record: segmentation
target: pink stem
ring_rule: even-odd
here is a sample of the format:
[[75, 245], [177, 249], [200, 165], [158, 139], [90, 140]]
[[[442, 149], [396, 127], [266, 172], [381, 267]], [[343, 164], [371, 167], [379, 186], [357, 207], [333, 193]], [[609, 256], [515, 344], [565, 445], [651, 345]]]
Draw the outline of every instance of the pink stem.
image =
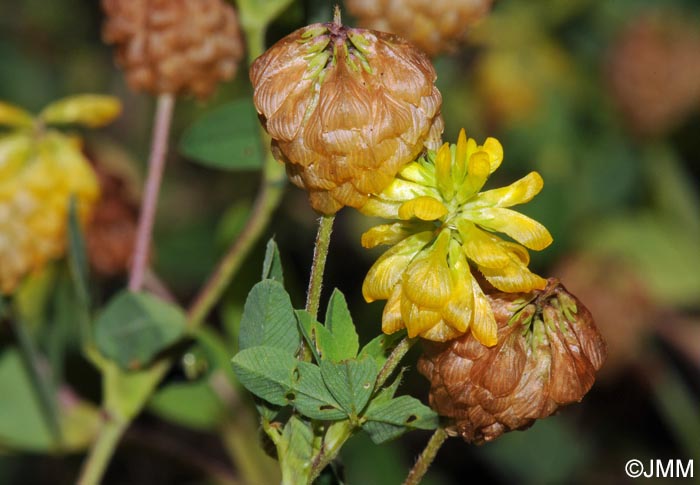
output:
[[172, 94], [161, 94], [158, 98], [157, 107], [152, 137], [151, 150], [148, 166], [148, 174], [145, 186], [133, 256], [130, 277], [128, 287], [130, 291], [138, 291], [142, 289], [147, 264], [160, 187], [165, 165], [171, 121], [175, 99]]

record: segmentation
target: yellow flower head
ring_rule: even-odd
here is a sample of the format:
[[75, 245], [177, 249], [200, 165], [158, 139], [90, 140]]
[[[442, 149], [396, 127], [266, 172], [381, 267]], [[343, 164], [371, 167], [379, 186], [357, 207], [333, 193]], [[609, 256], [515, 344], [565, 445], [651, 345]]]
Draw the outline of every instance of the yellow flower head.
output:
[[64, 252], [69, 205], [71, 197], [75, 197], [79, 216], [84, 222], [99, 194], [98, 182], [89, 162], [82, 153], [80, 139], [46, 127], [57, 124], [79, 124], [93, 128], [106, 124], [120, 113], [120, 103], [113, 97], [84, 95], [70, 97], [51, 104], [35, 118], [19, 108], [0, 102], [0, 126], [10, 129], [0, 133], [0, 294], [11, 294], [25, 275], [44, 266], [47, 261], [61, 256]]
[[[499, 142], [490, 137], [480, 146], [461, 130], [456, 146], [445, 143], [437, 152], [431, 152], [403, 168], [392, 183], [381, 194], [372, 197], [361, 209], [363, 213], [398, 221], [373, 227], [362, 236], [362, 246], [369, 248], [383, 244], [394, 245], [378, 259], [369, 271], [363, 285], [363, 295], [368, 302], [387, 299], [381, 326], [385, 333], [393, 333], [405, 327], [410, 337], [418, 336], [435, 341], [446, 341], [464, 334], [470, 329], [479, 342], [489, 346], [496, 345], [497, 324], [487, 298], [471, 271], [470, 266], [478, 270], [491, 285], [504, 292], [525, 292], [546, 287], [546, 280], [530, 272], [528, 249], [541, 250], [552, 242], [551, 234], [539, 222], [508, 208], [529, 201], [543, 188], [542, 177], [534, 171], [507, 187], [480, 192], [486, 181], [503, 160], [503, 150]], [[505, 234], [515, 241], [505, 241], [497, 233]]]

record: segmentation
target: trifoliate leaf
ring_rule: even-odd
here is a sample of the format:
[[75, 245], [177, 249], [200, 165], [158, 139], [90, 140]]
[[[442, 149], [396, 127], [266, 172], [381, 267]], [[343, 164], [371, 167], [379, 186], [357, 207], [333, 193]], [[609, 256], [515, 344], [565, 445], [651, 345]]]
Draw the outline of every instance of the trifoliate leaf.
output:
[[370, 436], [373, 441], [378, 444], [395, 438], [412, 429], [435, 429], [438, 424], [438, 415], [432, 410], [413, 397], [407, 396], [401, 396], [392, 400], [376, 403], [372, 402], [364, 416], [367, 421], [363, 424], [363, 428]]
[[298, 348], [300, 339], [293, 307], [289, 296], [284, 288], [278, 281], [267, 279], [256, 284], [250, 292], [246, 301], [240, 325], [239, 343], [241, 350], [262, 345], [278, 348], [285, 351], [291, 356]]
[[352, 416], [357, 416], [364, 408], [373, 392], [378, 371], [375, 361], [368, 356], [360, 360], [348, 360], [338, 363], [326, 360], [320, 362], [321, 374], [328, 390], [347, 413]]
[[123, 369], [136, 369], [148, 363], [160, 352], [177, 341], [184, 334], [186, 326], [186, 316], [179, 308], [149, 294], [124, 291], [112, 299], [97, 320], [95, 326], [95, 340], [97, 347], [102, 354], [115, 362]]

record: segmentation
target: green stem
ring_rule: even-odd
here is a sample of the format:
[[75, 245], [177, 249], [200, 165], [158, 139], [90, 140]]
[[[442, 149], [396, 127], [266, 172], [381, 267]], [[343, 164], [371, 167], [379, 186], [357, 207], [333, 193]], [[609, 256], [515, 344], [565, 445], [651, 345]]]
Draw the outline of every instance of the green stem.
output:
[[[195, 300], [189, 311], [189, 326], [192, 331], [202, 323], [211, 309], [221, 296], [233, 277], [240, 264], [261, 234], [278, 204], [285, 184], [284, 167], [274, 159], [267, 147], [268, 154], [263, 171], [262, 187], [257, 197], [252, 214], [239, 238], [233, 245]], [[79, 483], [83, 485], [99, 482], [114, 451], [122, 435], [127, 428], [130, 421], [137, 416], [158, 384], [164, 378], [173, 360], [162, 360], [144, 372], [143, 378], [152, 384], [138, 389], [139, 395], [130, 397], [132, 409], [118, 427], [110, 421], [103, 427], [84, 464]], [[264, 51], [264, 27], [247, 28], [249, 56], [251, 61]], [[260, 142], [269, 148], [269, 137], [263, 132]]]
[[110, 461], [123, 434], [128, 426], [128, 422], [109, 418], [104, 421], [96, 441], [94, 442], [77, 482], [78, 485], [96, 485], [100, 483]]
[[379, 373], [377, 379], [375, 386], [375, 391], [381, 388], [399, 364], [405, 355], [417, 341], [417, 338], [411, 339], [405, 336], [394, 349], [387, 359], [387, 360]]
[[316, 240], [307, 294], [306, 309], [315, 319], [317, 315], [319, 307], [324, 273], [335, 215], [323, 215], [320, 220]]
[[320, 474], [337, 456], [345, 442], [352, 436], [355, 428], [349, 421], [341, 421], [331, 425], [324, 435], [324, 441], [322, 446], [318, 453], [313, 460], [308, 483], [312, 484]]
[[55, 393], [53, 388], [46, 376], [41, 370], [42, 362], [33, 340], [28, 331], [24, 322], [16, 315], [10, 315], [9, 320], [15, 334], [22, 354], [33, 386], [35, 390], [47, 424], [55, 444], [60, 448], [63, 441], [58, 410], [56, 406]]
[[404, 485], [415, 485], [419, 484], [428, 470], [440, 448], [448, 436], [444, 428], [439, 427], [435, 431], [415, 464], [403, 484]]

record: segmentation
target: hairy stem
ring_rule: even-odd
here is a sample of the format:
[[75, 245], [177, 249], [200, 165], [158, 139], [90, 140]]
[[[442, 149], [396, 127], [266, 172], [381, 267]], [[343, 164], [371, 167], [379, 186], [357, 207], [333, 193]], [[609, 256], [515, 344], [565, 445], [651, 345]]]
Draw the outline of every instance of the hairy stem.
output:
[[379, 372], [375, 386], [375, 391], [381, 388], [399, 364], [405, 355], [416, 342], [416, 338], [412, 339], [405, 336], [399, 343], [390, 354], [381, 370]]
[[438, 427], [428, 442], [425, 448], [409, 473], [402, 485], [415, 485], [419, 484], [428, 470], [440, 448], [448, 436], [444, 428]]
[[307, 294], [306, 309], [315, 319], [317, 315], [319, 307], [322, 288], [323, 276], [329, 248], [333, 224], [336, 215], [323, 215], [320, 220], [316, 240]]
[[128, 287], [132, 291], [138, 291], [142, 288], [151, 242], [159, 192], [165, 165], [169, 135], [175, 99], [172, 94], [161, 94], [158, 98], [153, 130], [150, 155], [148, 165], [148, 172], [140, 214]]

